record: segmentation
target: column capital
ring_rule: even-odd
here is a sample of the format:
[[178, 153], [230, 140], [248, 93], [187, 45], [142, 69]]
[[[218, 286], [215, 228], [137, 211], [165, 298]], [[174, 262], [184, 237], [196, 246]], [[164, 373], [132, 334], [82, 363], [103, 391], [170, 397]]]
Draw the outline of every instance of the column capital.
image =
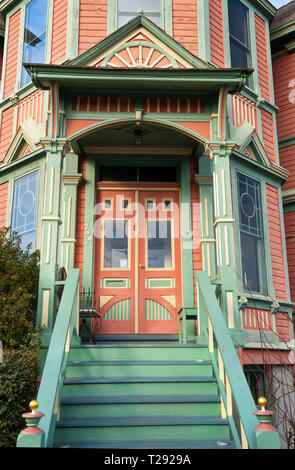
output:
[[230, 155], [236, 145], [234, 142], [227, 141], [221, 142], [222, 141], [216, 142], [208, 142], [205, 147], [204, 155], [209, 156], [211, 160], [213, 160], [217, 157], [226, 157]]

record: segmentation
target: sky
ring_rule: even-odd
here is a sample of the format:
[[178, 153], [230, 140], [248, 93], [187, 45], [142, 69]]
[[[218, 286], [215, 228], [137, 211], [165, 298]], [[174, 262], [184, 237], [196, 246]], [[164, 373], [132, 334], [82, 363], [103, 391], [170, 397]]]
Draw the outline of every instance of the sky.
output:
[[283, 6], [284, 5], [285, 5], [291, 1], [289, 0], [270, 0], [271, 3], [277, 8], [279, 8]]

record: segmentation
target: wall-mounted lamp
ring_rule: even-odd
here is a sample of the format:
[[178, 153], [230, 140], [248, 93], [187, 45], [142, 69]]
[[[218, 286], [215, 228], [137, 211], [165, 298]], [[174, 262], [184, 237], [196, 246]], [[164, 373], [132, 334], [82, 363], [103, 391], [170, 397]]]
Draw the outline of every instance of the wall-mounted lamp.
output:
[[142, 145], [142, 137], [143, 133], [141, 129], [135, 129], [134, 131], [135, 141], [135, 145]]

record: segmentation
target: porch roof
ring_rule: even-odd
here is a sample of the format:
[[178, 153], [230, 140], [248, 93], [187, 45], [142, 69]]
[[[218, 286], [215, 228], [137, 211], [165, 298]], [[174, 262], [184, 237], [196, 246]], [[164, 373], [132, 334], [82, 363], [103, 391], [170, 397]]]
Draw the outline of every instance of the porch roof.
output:
[[235, 68], [213, 69], [215, 68], [197, 69], [165, 69], [129, 68], [116, 68], [70, 65], [40, 64], [28, 63], [24, 65], [31, 77], [32, 81], [38, 88], [45, 89], [49, 89], [54, 82], [58, 82], [60, 88], [69, 90], [72, 89], [100, 90], [103, 92], [118, 90], [131, 91], [150, 91], [155, 90], [164, 91], [193, 93], [218, 91], [221, 86], [227, 86], [229, 93], [235, 93], [240, 91], [244, 86], [248, 76], [252, 74], [253, 69]]

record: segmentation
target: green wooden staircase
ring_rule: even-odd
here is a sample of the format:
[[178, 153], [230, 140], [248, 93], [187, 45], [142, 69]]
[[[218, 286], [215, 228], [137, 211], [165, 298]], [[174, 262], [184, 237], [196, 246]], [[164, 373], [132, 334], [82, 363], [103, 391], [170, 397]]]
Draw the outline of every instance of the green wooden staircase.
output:
[[207, 346], [195, 345], [180, 345], [175, 341], [145, 341], [113, 342], [103, 341], [96, 345], [84, 345], [72, 347], [69, 353], [61, 397], [60, 418], [55, 424], [54, 447], [153, 449], [169, 449], [174, 448], [230, 449], [236, 447], [230, 437], [229, 421], [221, 418], [220, 399], [217, 392], [217, 382], [213, 374], [212, 364]]

